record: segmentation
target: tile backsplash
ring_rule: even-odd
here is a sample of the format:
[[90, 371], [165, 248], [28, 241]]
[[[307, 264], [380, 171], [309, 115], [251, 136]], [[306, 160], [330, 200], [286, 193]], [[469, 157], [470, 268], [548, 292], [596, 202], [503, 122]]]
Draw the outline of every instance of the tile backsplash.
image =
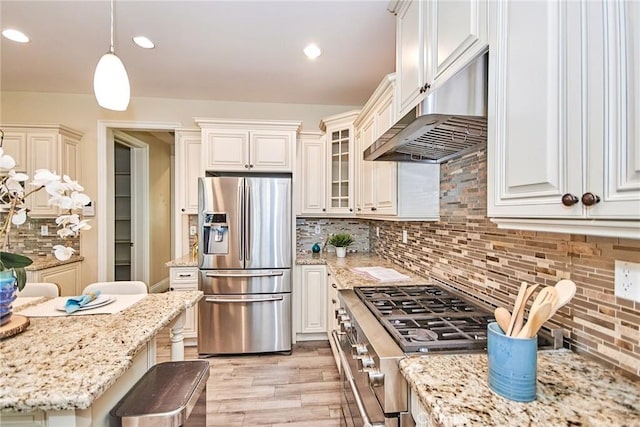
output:
[[[9, 251], [27, 256], [47, 255], [51, 255], [53, 246], [60, 244], [74, 248], [78, 255], [80, 248], [80, 242], [79, 237], [74, 237], [62, 239], [58, 237], [56, 233], [58, 228], [54, 218], [29, 218], [26, 223], [19, 226], [12, 226], [9, 238]], [[41, 226], [48, 225], [48, 236], [41, 236]], [[4, 221], [4, 216], [0, 219]]]
[[[309, 253], [314, 243], [318, 243], [322, 247], [327, 238], [332, 234], [348, 232], [354, 236], [354, 243], [348, 247], [348, 251], [369, 252], [369, 225], [368, 221], [356, 219], [322, 218], [296, 218], [296, 253]], [[329, 245], [326, 248], [328, 252], [335, 252], [335, 248]]]
[[[614, 297], [614, 260], [640, 262], [640, 240], [500, 229], [486, 217], [487, 181], [486, 149], [478, 151], [441, 165], [441, 217], [439, 222], [372, 222], [370, 234], [371, 251], [427, 278], [433, 276], [447, 281], [466, 293], [491, 304], [512, 307], [521, 281], [531, 284], [553, 285], [560, 279], [569, 278], [577, 284], [577, 293], [572, 302], [557, 312], [549, 323], [565, 329], [565, 341], [573, 350], [584, 353], [621, 372], [636, 377], [640, 375], [640, 303]], [[408, 230], [408, 244], [402, 244], [402, 230]], [[380, 238], [374, 235], [375, 226], [380, 226]]]

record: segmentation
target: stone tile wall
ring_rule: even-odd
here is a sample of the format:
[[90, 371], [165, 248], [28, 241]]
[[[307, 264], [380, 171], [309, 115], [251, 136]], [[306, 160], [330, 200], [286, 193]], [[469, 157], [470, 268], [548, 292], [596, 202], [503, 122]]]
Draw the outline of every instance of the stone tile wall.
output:
[[[296, 253], [309, 253], [313, 244], [317, 242], [322, 247], [327, 238], [332, 234], [346, 232], [352, 234], [355, 240], [353, 244], [348, 247], [348, 251], [369, 252], [369, 226], [368, 221], [353, 219], [323, 218], [296, 218]], [[328, 252], [335, 252], [335, 248], [329, 245], [326, 248]], [[316, 226], [318, 226], [320, 232], [316, 234]]]
[[[63, 239], [60, 239], [56, 234], [58, 227], [55, 222], [55, 218], [49, 218], [39, 219], [29, 218], [26, 223], [20, 226], [12, 226], [9, 239], [10, 247], [10, 251], [28, 256], [35, 255], [51, 255], [53, 246], [58, 244], [62, 244], [73, 247], [79, 255], [80, 245], [79, 237]], [[41, 236], [40, 230], [42, 225], [48, 225], [49, 236]], [[4, 221], [4, 215], [0, 220]]]
[[[511, 308], [521, 282], [554, 285], [559, 279], [568, 278], [577, 283], [577, 293], [571, 303], [554, 315], [549, 324], [565, 328], [565, 342], [574, 350], [585, 353], [620, 372], [633, 377], [640, 375], [640, 303], [614, 297], [614, 260], [640, 262], [640, 240], [635, 240], [525, 231], [501, 230], [486, 217], [487, 175], [486, 149], [454, 160], [441, 166], [441, 218], [439, 222], [372, 222], [370, 235], [371, 249], [379, 255], [426, 277], [434, 276], [452, 283], [462, 291], [491, 304]], [[403, 228], [408, 230], [408, 244], [403, 244], [401, 238]], [[375, 225], [380, 226], [380, 238], [375, 238]]]

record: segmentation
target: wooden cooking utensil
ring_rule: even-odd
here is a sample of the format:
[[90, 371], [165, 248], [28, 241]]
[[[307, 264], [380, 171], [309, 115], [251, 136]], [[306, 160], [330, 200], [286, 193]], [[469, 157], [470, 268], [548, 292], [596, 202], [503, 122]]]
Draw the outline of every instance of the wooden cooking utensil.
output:
[[550, 301], [545, 301], [545, 302], [531, 309], [529, 317], [526, 323], [520, 332], [517, 337], [520, 338], [531, 338], [535, 336], [542, 325], [549, 317], [553, 306], [553, 303]]
[[496, 307], [494, 311], [494, 316], [498, 325], [505, 333], [508, 328], [511, 318], [511, 313], [506, 309], [502, 307]]
[[513, 314], [516, 318], [513, 330], [511, 336], [517, 336], [523, 326], [524, 321], [524, 313], [526, 306], [526, 304], [529, 299], [538, 286], [538, 284], [535, 284], [528, 287], [525, 293], [522, 303], [519, 308], [518, 312]]
[[554, 287], [557, 293], [557, 300], [552, 309], [552, 312], [549, 317], [553, 316], [557, 310], [568, 303], [574, 296], [576, 292], [576, 286], [574, 282], [567, 279], [563, 279], [558, 282]]
[[[527, 287], [527, 282], [522, 282], [517, 296], [515, 301], [514, 308], [512, 312], [516, 314], [522, 303]], [[512, 336], [512, 332], [516, 321], [516, 316], [512, 315], [509, 324], [506, 334], [508, 336]]]

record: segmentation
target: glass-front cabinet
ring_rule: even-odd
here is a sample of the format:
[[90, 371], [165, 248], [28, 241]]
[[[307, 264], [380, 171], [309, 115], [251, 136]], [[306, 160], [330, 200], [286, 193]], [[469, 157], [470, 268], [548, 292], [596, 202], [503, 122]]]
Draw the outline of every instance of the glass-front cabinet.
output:
[[351, 209], [351, 196], [350, 198], [352, 183], [350, 177], [351, 169], [351, 149], [350, 128], [332, 131], [329, 137], [330, 163], [331, 190], [330, 191], [330, 210], [336, 210]]
[[322, 120], [320, 126], [325, 133], [327, 153], [327, 193], [326, 214], [354, 215], [354, 135], [353, 123], [360, 111], [351, 111], [329, 117]]

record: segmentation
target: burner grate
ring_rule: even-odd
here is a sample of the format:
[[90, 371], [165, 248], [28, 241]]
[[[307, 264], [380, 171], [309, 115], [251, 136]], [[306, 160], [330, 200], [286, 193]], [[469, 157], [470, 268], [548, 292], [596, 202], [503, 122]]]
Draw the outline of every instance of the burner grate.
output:
[[405, 352], [417, 352], [486, 349], [487, 324], [494, 320], [492, 314], [474, 304], [436, 285], [421, 285], [419, 286], [388, 286], [355, 288], [356, 293], [369, 309], [391, 334]]

